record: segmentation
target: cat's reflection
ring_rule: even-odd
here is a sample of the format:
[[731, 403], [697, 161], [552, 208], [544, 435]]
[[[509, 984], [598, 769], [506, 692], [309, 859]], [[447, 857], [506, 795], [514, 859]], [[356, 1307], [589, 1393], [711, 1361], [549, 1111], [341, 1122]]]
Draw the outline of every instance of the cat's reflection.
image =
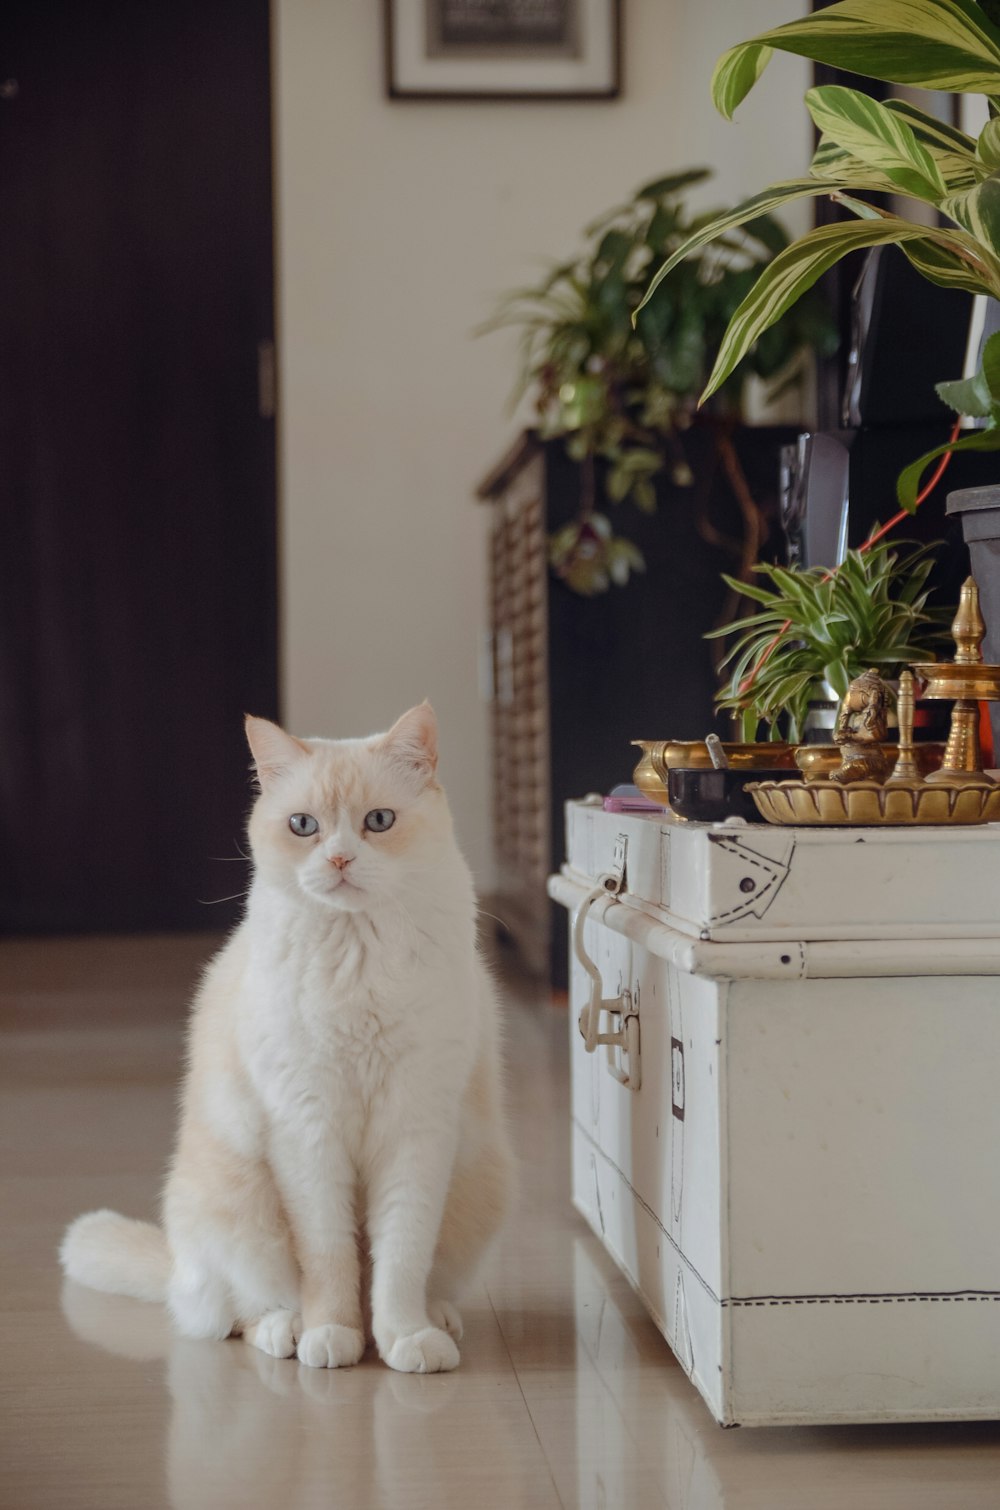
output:
[[278, 1360], [240, 1342], [192, 1342], [173, 1335], [163, 1308], [98, 1293], [67, 1282], [61, 1296], [65, 1318], [77, 1337], [127, 1359], [164, 1361], [172, 1411], [166, 1439], [166, 1476], [173, 1510], [251, 1510], [256, 1505], [292, 1510], [323, 1503], [394, 1510], [421, 1504], [468, 1506], [477, 1474], [490, 1465], [491, 1487], [502, 1489], [504, 1504], [531, 1504], [530, 1472], [512, 1432], [512, 1417], [500, 1408], [484, 1375], [403, 1376], [370, 1357], [358, 1368], [332, 1371], [305, 1367], [292, 1360]]

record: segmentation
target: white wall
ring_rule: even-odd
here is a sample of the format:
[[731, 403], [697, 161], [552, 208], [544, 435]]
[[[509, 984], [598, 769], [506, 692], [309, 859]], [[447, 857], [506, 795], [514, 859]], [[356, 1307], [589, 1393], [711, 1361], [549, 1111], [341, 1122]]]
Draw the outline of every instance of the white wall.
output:
[[284, 718], [299, 734], [356, 735], [382, 728], [409, 705], [428, 694], [442, 720], [443, 773], [464, 847], [483, 887], [491, 877], [488, 722], [477, 684], [478, 635], [485, 618], [485, 510], [472, 502], [473, 489], [517, 431], [504, 406], [516, 371], [511, 334], [470, 339], [501, 290], [536, 278], [543, 261], [572, 253], [581, 227], [651, 176], [702, 162], [719, 167], [707, 202], [729, 203], [771, 181], [801, 172], [809, 157], [805, 62], [779, 56], [731, 125], [713, 112], [708, 85], [715, 58], [726, 46], [807, 9], [794, 0], [625, 0], [625, 89], [619, 103], [547, 104], [390, 103], [383, 97], [380, 0], [273, 0], [274, 37], [280, 396]]

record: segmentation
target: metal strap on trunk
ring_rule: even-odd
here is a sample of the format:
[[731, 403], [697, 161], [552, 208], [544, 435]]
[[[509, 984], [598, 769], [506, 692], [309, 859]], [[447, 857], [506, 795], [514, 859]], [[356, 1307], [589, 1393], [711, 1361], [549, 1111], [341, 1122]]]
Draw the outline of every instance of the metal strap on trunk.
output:
[[[627, 837], [620, 834], [616, 842], [612, 869], [600, 876], [595, 886], [583, 898], [576, 913], [572, 933], [574, 954], [591, 981], [590, 995], [580, 1014], [579, 1027], [588, 1053], [593, 1053], [599, 1045], [606, 1045], [608, 1069], [613, 1076], [630, 1089], [638, 1090], [641, 1083], [640, 1043], [638, 1010], [630, 991], [626, 986], [617, 997], [606, 997], [599, 968], [586, 951], [584, 933], [589, 911], [596, 901], [617, 898], [624, 889], [626, 881]], [[620, 1024], [606, 1032], [600, 1032], [602, 1011], [609, 1013]], [[615, 1053], [618, 1049], [627, 1059], [628, 1069], [622, 1068]]]

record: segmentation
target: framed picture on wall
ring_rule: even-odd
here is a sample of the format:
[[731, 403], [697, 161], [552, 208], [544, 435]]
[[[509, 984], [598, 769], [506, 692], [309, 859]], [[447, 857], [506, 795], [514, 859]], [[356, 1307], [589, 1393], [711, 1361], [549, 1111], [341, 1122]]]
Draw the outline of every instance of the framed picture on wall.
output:
[[480, 100], [521, 99], [612, 99], [620, 94], [621, 0], [384, 0], [387, 93], [391, 99]]

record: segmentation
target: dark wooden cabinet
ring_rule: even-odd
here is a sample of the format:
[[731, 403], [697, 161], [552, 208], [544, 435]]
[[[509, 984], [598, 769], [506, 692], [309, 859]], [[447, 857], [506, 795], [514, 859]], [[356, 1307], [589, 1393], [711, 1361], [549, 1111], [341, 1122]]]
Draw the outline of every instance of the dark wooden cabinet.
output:
[[[546, 898], [545, 879], [563, 860], [563, 803], [629, 781], [638, 755], [629, 742], [637, 738], [698, 738], [727, 728], [714, 715], [713, 643], [703, 638], [722, 614], [728, 591], [719, 574], [737, 567], [742, 515], [718, 447], [719, 432], [707, 423], [687, 432], [683, 445], [696, 480], [691, 489], [660, 482], [656, 514], [609, 506], [616, 529], [640, 545], [648, 570], [592, 599], [571, 592], [547, 567], [548, 534], [573, 517], [579, 506], [579, 468], [567, 458], [562, 441], [542, 442], [529, 432], [481, 486], [479, 496], [492, 510], [491, 558], [492, 722], [495, 845], [498, 871], [496, 907], [526, 967], [563, 985], [566, 979], [566, 919]], [[781, 555], [777, 515], [780, 447], [795, 437], [795, 429], [772, 427], [727, 431], [765, 527], [762, 555]]]

